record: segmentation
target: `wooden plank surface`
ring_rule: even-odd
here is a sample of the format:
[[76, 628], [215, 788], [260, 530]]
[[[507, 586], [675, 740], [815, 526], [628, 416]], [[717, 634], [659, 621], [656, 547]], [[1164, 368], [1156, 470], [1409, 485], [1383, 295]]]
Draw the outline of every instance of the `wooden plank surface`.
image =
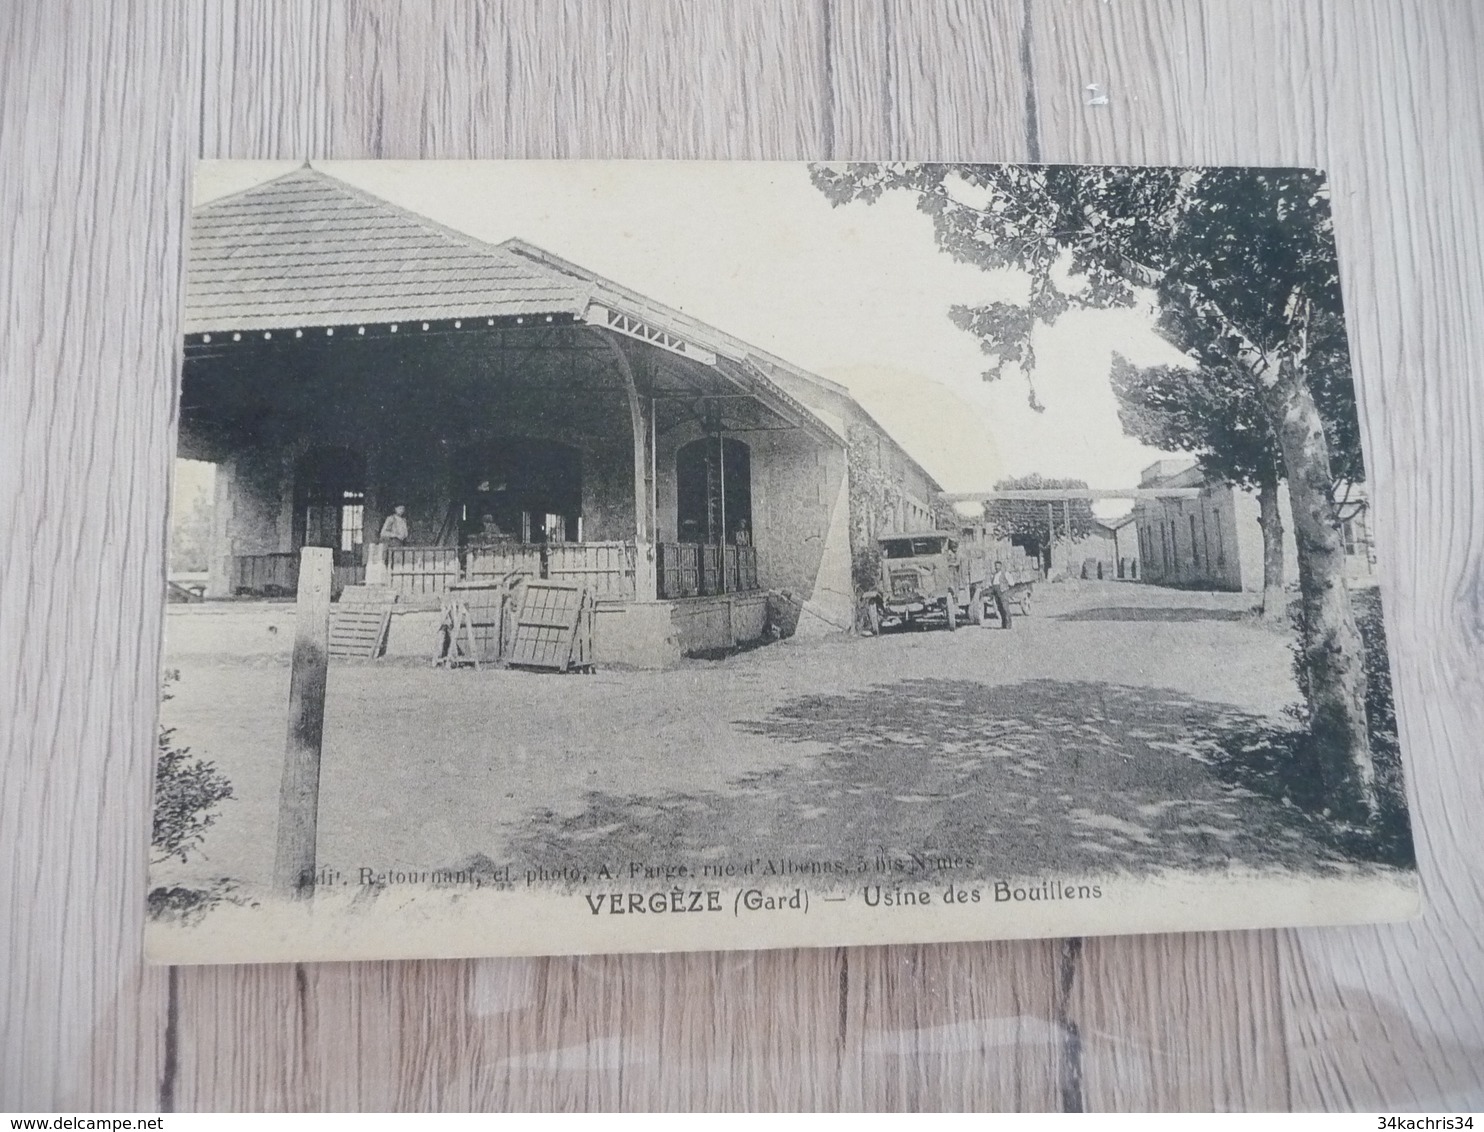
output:
[[368, 590], [363, 586], [345, 591], [332, 608], [329, 641], [329, 654], [331, 658], [375, 659], [384, 652], [395, 596], [391, 591]]
[[[732, 4], [581, 2], [301, 4], [293, 1], [61, 6], [21, 0], [0, 10], [0, 209], [9, 239], [0, 275], [0, 389], [0, 1108], [602, 1107], [1453, 1108], [1484, 1106], [1484, 788], [1484, 460], [1484, 108], [1477, 73], [1484, 17], [1470, 0], [774, 0]], [[1331, 170], [1397, 683], [1429, 909], [1421, 921], [1398, 927], [762, 954], [148, 970], [139, 961], [181, 277], [190, 160], [194, 157], [891, 157], [1321, 164]]]

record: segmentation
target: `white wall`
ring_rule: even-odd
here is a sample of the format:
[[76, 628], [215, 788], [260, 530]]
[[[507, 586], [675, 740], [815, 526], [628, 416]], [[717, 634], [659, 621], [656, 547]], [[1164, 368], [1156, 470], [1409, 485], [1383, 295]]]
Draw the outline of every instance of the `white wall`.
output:
[[[1141, 579], [1156, 583], [1178, 584], [1236, 591], [1260, 592], [1263, 580], [1263, 544], [1257, 495], [1252, 491], [1219, 484], [1207, 487], [1197, 499], [1140, 500], [1136, 506], [1136, 525], [1141, 533]], [[1292, 517], [1286, 489], [1279, 489], [1279, 510], [1284, 529], [1285, 582], [1295, 581], [1297, 576]]]

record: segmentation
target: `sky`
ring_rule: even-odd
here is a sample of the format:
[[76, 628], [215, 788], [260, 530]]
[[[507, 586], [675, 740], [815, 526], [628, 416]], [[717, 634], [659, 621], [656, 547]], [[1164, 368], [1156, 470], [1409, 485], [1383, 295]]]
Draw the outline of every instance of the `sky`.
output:
[[[1011, 374], [992, 384], [981, 378], [988, 362], [974, 338], [948, 321], [951, 305], [1020, 300], [1026, 281], [1014, 272], [989, 273], [951, 260], [934, 243], [932, 224], [907, 193], [888, 194], [876, 203], [832, 207], [798, 163], [532, 162], [322, 162], [316, 168], [457, 230], [493, 243], [516, 235], [847, 387], [948, 491], [986, 490], [1002, 477], [1030, 473], [1083, 479], [1096, 488], [1135, 487], [1140, 469], [1164, 455], [1123, 434], [1108, 376], [1114, 349], [1140, 364], [1177, 363], [1181, 356], [1154, 333], [1147, 310], [1075, 312], [1037, 334], [1036, 390], [1045, 412], [1030, 409], [1024, 378]], [[194, 200], [200, 204], [290, 171], [294, 162], [205, 162], [198, 167]]]

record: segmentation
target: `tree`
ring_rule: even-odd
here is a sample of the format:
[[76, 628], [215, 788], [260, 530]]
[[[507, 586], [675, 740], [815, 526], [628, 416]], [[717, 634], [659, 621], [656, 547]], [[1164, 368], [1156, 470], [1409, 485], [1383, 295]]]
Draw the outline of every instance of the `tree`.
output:
[[880, 583], [880, 557], [875, 540], [888, 523], [890, 517], [900, 500], [900, 490], [895, 479], [884, 466], [881, 456], [879, 437], [870, 430], [852, 424], [848, 430], [847, 442], [850, 536], [853, 582], [857, 593], [877, 588]]
[[953, 307], [949, 316], [976, 337], [993, 363], [986, 376], [994, 379], [1013, 365], [1030, 381], [1035, 366], [1034, 331], [1070, 309], [1134, 305], [1141, 295], [1153, 298], [1161, 332], [1199, 367], [1234, 367], [1256, 388], [1264, 417], [1276, 440], [1293, 507], [1300, 585], [1300, 644], [1308, 678], [1305, 691], [1313, 745], [1333, 812], [1365, 818], [1375, 814], [1374, 775], [1366, 724], [1364, 651], [1343, 575], [1344, 552], [1332, 492], [1347, 437], [1327, 433], [1314, 382], [1320, 374], [1339, 371], [1347, 351], [1329, 193], [1318, 171], [1281, 169], [1203, 169], [958, 165], [892, 163], [813, 167], [813, 182], [834, 203], [873, 202], [889, 191], [908, 190], [933, 222], [938, 246], [957, 260], [989, 270], [1018, 270], [1027, 281], [1025, 302]]
[[[184, 862], [204, 841], [206, 833], [216, 820], [218, 804], [233, 797], [231, 784], [210, 761], [191, 756], [190, 748], [175, 745], [173, 728], [161, 726], [158, 735], [152, 833], [153, 865], [174, 859]], [[173, 697], [169, 687], [179, 680], [179, 670], [167, 670], [164, 676], [162, 698], [167, 701]]]
[[1180, 450], [1194, 453], [1203, 474], [1209, 479], [1257, 489], [1264, 564], [1262, 612], [1265, 621], [1279, 621], [1285, 617], [1283, 530], [1278, 497], [1282, 456], [1267, 419], [1260, 390], [1248, 382], [1245, 373], [1230, 366], [1189, 369], [1167, 366], [1139, 368], [1115, 353], [1111, 378], [1124, 430], [1147, 445], [1167, 451]]
[[196, 572], [206, 570], [209, 565], [213, 516], [213, 501], [205, 491], [200, 491], [191, 498], [188, 504], [178, 507], [172, 515], [169, 563], [172, 572]]
[[[192, 756], [189, 748], [175, 744], [174, 729], [161, 726], [158, 733], [154, 788], [151, 865], [159, 865], [175, 859], [185, 864], [202, 845], [211, 826], [216, 822], [218, 804], [234, 797], [232, 785], [211, 761]], [[148, 915], [156, 919], [174, 916], [188, 919], [198, 916], [218, 904], [231, 886], [223, 880], [203, 889], [177, 885], [152, 887], [147, 896]], [[172, 699], [171, 686], [180, 679], [178, 670], [167, 670], [164, 675], [162, 699]]]
[[[1037, 500], [991, 499], [984, 504], [985, 519], [999, 538], [1012, 540], [1042, 560], [1044, 567], [1049, 570], [1051, 546], [1057, 537], [1067, 537], [1073, 540], [1084, 538], [1093, 533], [1097, 523], [1088, 499], [1074, 499], [1059, 503]], [[1035, 472], [1025, 476], [1006, 479], [995, 484], [995, 491], [1028, 490], [1085, 489], [1089, 484], [1080, 480], [1045, 478]]]
[[[1264, 544], [1263, 616], [1270, 621], [1285, 618], [1283, 530], [1277, 491], [1284, 472], [1282, 452], [1268, 415], [1264, 392], [1246, 371], [1216, 356], [1193, 368], [1162, 366], [1139, 368], [1115, 353], [1110, 376], [1120, 407], [1120, 418], [1126, 432], [1152, 447], [1193, 452], [1207, 478], [1256, 489]], [[1364, 479], [1354, 393], [1347, 352], [1341, 350], [1313, 367], [1309, 378], [1331, 445], [1331, 500], [1348, 501], [1352, 484]]]

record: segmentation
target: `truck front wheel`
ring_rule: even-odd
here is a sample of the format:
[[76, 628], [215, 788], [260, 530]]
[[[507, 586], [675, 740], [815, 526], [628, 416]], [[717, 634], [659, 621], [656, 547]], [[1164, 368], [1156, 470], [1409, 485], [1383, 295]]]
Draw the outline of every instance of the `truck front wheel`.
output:
[[949, 594], [944, 603], [947, 630], [951, 632], [955, 631], [957, 627], [957, 605], [955, 595]]

